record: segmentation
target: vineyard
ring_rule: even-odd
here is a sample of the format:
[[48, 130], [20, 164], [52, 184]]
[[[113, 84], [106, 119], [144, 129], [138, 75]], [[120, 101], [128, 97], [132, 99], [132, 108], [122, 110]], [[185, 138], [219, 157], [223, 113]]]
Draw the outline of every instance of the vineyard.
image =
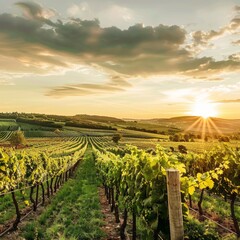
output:
[[89, 1], [79, 0], [66, 1], [62, 0], [0, 0], [0, 103], [0, 240], [240, 240], [240, 110], [240, 51], [240, 0], [200, 1], [159, 0], [149, 1], [93, 0]]
[[1, 132], [0, 133], [0, 143], [3, 142], [4, 142], [10, 139], [11, 136], [13, 132], [11, 131], [3, 131]]
[[[135, 146], [140, 140], [133, 139], [131, 146], [130, 138], [126, 138], [129, 145], [114, 143], [110, 136], [78, 136], [72, 137], [42, 138], [32, 139], [31, 145], [23, 149], [4, 148], [0, 149], [0, 236], [4, 237], [9, 231], [21, 229], [25, 239], [35, 239], [31, 236], [39, 230], [38, 239], [55, 239], [61, 235], [65, 239], [105, 239], [104, 234], [101, 230], [100, 215], [96, 214], [98, 207], [94, 203], [86, 208], [87, 216], [83, 210], [87, 204], [84, 199], [93, 194], [92, 199], [98, 199], [97, 189], [99, 185], [103, 187], [110, 209], [119, 228], [117, 231], [121, 239], [170, 239], [169, 202], [168, 182], [166, 177], [169, 168], [178, 170], [181, 187], [180, 207], [182, 214], [184, 233], [186, 239], [236, 239], [240, 234], [239, 226], [240, 212], [239, 200], [240, 188], [240, 153], [238, 148], [227, 145], [218, 145], [199, 151], [184, 153], [172, 151], [159, 141], [149, 140], [150, 148], [143, 147], [142, 149]], [[35, 221], [34, 225], [28, 222], [25, 227], [21, 227], [21, 222], [28, 221], [28, 215], [38, 211], [42, 206], [47, 206]], [[86, 229], [92, 213], [99, 223], [95, 229]], [[11, 137], [12, 132], [1, 132], [0, 138], [3, 142]], [[71, 211], [67, 214], [61, 210], [63, 203], [66, 208], [72, 200]], [[65, 215], [66, 229], [60, 223]], [[86, 220], [75, 224], [82, 217]], [[52, 213], [56, 215], [53, 221]], [[76, 208], [81, 213], [76, 213]], [[94, 210], [88, 210], [91, 206]]]

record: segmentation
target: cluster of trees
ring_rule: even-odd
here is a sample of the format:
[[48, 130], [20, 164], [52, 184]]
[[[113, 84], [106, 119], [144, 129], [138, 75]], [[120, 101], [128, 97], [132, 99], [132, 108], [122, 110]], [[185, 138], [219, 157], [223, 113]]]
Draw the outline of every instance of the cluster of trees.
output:
[[[187, 154], [188, 152], [187, 147], [183, 145], [178, 145], [178, 150], [180, 153]], [[175, 148], [171, 146], [170, 148], [171, 152], [175, 152]]]
[[218, 138], [219, 142], [230, 142], [230, 138], [227, 136], [221, 136]]
[[[181, 131], [180, 129], [172, 127], [166, 131], [162, 130], [161, 131], [154, 129], [149, 129], [143, 128], [132, 126], [128, 126], [124, 128], [126, 129], [138, 131], [152, 133], [166, 135], [170, 134], [171, 135], [175, 134], [177, 132]], [[133, 123], [137, 123], [136, 121]]]
[[154, 130], [142, 128], [140, 128], [132, 126], [128, 126], [127, 128], [126, 126], [126, 129], [138, 131], [152, 133], [157, 133], [155, 134], [159, 133], [158, 130]]
[[238, 133], [236, 133], [229, 136], [231, 140], [240, 140], [240, 132]]
[[124, 120], [117, 118], [105, 116], [91, 115], [83, 114], [79, 114], [70, 118], [72, 118], [72, 120], [79, 121], [90, 121], [104, 123], [110, 123], [121, 124], [125, 122]]
[[54, 121], [44, 120], [35, 119], [21, 118], [17, 118], [16, 121], [19, 122], [31, 124], [43, 126], [51, 128], [56, 128], [60, 129], [63, 128], [63, 125], [55, 123]]
[[[169, 136], [169, 140], [175, 142], [193, 142], [197, 139], [202, 139], [202, 136], [199, 134], [188, 133], [184, 134], [179, 133], [177, 134], [171, 135]], [[230, 140], [238, 140], [237, 135], [228, 136], [220, 135], [205, 135], [204, 137], [204, 141], [206, 142], [210, 140], [210, 139], [214, 140], [218, 140], [220, 142], [230, 142]], [[240, 137], [239, 138], [240, 140]]]
[[109, 130], [116, 130], [118, 129], [107, 125], [103, 125], [91, 123], [83, 122], [85, 123], [73, 122], [69, 122], [71, 121], [67, 122], [66, 122], [65, 126], [75, 127], [84, 128], [98, 129]]
[[175, 142], [194, 142], [195, 137], [196, 138], [194, 134], [188, 133], [190, 134], [177, 134], [171, 135], [169, 136], [169, 140]]

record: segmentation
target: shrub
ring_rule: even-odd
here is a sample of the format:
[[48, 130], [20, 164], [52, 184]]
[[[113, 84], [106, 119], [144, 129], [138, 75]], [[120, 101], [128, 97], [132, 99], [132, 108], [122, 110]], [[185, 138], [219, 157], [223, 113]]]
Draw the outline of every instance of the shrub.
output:
[[10, 140], [9, 140], [11, 144], [17, 147], [20, 145], [24, 145], [26, 144], [26, 140], [23, 132], [18, 130], [19, 131], [16, 131], [11, 135]]

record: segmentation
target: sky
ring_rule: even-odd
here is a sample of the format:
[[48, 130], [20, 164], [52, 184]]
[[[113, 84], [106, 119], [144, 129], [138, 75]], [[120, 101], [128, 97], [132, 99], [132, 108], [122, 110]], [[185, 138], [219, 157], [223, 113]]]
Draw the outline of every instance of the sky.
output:
[[239, 0], [203, 0], [199, 1], [185, 0], [152, 0], [148, 1], [138, 0], [100, 0], [80, 1], [50, 0], [28, 1], [0, 0], [0, 112], [29, 112], [64, 115], [87, 114], [105, 115], [126, 118], [151, 118], [193, 115], [198, 112], [194, 107], [209, 109], [214, 112], [215, 116], [225, 118], [240, 118], [240, 7]]

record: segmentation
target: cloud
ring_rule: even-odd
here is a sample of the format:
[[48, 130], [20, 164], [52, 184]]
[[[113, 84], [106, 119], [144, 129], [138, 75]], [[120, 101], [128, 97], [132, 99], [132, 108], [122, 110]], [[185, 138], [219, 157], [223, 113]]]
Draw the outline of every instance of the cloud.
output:
[[[177, 26], [168, 26], [160, 25], [156, 27], [144, 27], [140, 24], [135, 25], [130, 27], [126, 30], [121, 30], [115, 27], [105, 28], [101, 28], [98, 20], [92, 20], [92, 21], [76, 19], [69, 20], [65, 24], [59, 21], [49, 28], [45, 28], [43, 22], [28, 19], [3, 13], [0, 17], [0, 26], [1, 30], [0, 39], [0, 44], [4, 44], [9, 46], [8, 50], [12, 47], [14, 51], [6, 51], [0, 54], [20, 58], [31, 58], [36, 61], [35, 55], [41, 56], [39, 49], [45, 48], [49, 53], [54, 52], [54, 55], [65, 55], [65, 60], [72, 58], [73, 62], [90, 65], [97, 65], [107, 70], [113, 70], [116, 72], [131, 75], [138, 75], [138, 70], [142, 69], [148, 76], [153, 70], [153, 74], [160, 73], [157, 69], [164, 64], [172, 68], [172, 59], [189, 57], [187, 52], [179, 47], [184, 43], [186, 31]], [[53, 57], [49, 56], [42, 56], [40, 60], [54, 66]], [[57, 65], [67, 65], [62, 58], [54, 58]], [[28, 51], [27, 46], [34, 47], [36, 51]], [[153, 65], [153, 67], [147, 69], [147, 65]], [[113, 61], [116, 64], [108, 64]], [[132, 63], [135, 62], [136, 66]]]
[[41, 20], [45, 19], [49, 19], [56, 15], [57, 13], [55, 10], [47, 8], [43, 8], [39, 3], [33, 2], [18, 2], [14, 4], [24, 9], [23, 10], [23, 13], [26, 18], [33, 19], [37, 19]]
[[232, 99], [228, 100], [219, 100], [215, 102], [219, 103], [240, 103], [240, 99]]
[[[0, 56], [0, 62], [6, 62], [1, 66], [0, 64], [0, 70], [25, 74], [52, 74], [66, 71], [79, 65], [94, 67], [105, 73], [109, 76], [108, 83], [100, 90], [100, 86], [91, 85], [87, 87], [82, 85], [78, 86], [73, 85], [60, 87], [52, 91], [51, 95], [70, 92], [76, 92], [86, 94], [91, 94], [93, 89], [99, 92], [106, 92], [124, 89], [131, 86], [130, 82], [132, 78], [140, 77], [144, 78], [148, 78], [149, 76], [170, 75], [174, 74], [193, 78], [213, 80], [219, 79], [218, 74], [228, 72], [236, 72], [240, 71], [240, 59], [234, 55], [222, 60], [216, 60], [212, 57], [196, 57], [191, 50], [186, 47], [187, 32], [182, 27], [175, 25], [169, 26], [161, 24], [157, 26], [144, 26], [141, 24], [136, 24], [124, 30], [114, 27], [103, 28], [98, 20], [82, 20], [78, 18], [72, 18], [64, 21], [58, 20], [54, 22], [50, 19], [54, 12], [53, 10], [44, 8], [39, 4], [32, 2], [19, 2], [16, 4], [24, 10], [24, 16], [22, 17], [5, 13], [0, 15], [0, 45], [1, 49]], [[213, 31], [206, 33], [199, 31], [194, 33], [194, 43], [202, 44], [212, 38], [222, 34], [223, 28], [218, 31]], [[227, 28], [236, 29], [239, 27], [239, 17], [235, 16]]]
[[240, 13], [240, 6], [236, 5], [234, 8], [235, 11], [239, 13]]
[[226, 30], [226, 28], [223, 28], [218, 31], [212, 30], [208, 32], [201, 31], [197, 31], [193, 33], [192, 34], [193, 42], [193, 46], [196, 47], [200, 45], [201, 46], [207, 46], [209, 45], [209, 41], [214, 38], [218, 37], [224, 34]]
[[193, 41], [192, 47], [195, 51], [199, 50], [199, 47], [205, 46], [203, 47], [209, 46], [210, 39], [211, 40], [217, 38], [224, 35], [226, 33], [230, 33], [232, 34], [237, 32], [237, 31], [240, 27], [240, 6], [235, 6], [234, 9], [235, 16], [232, 19], [229, 24], [223, 27], [216, 31], [217, 30], [213, 30], [206, 32], [199, 30], [201, 31], [196, 31], [192, 33], [192, 37]]
[[231, 42], [235, 45], [240, 45], [240, 39], [236, 41]]
[[120, 87], [116, 86], [112, 86], [111, 84], [76, 84], [74, 85], [69, 85], [57, 87], [52, 89], [46, 93], [46, 96], [52, 96], [50, 97], [60, 98], [68, 96], [81, 96], [94, 95], [98, 95], [110, 93], [115, 92], [124, 91], [124, 89]]
[[59, 98], [70, 96], [80, 96], [95, 95], [110, 94], [116, 92], [124, 91], [128, 88], [132, 87], [132, 86], [129, 82], [124, 79], [125, 75], [113, 75], [109, 77], [106, 82], [98, 84], [87, 83], [77, 84], [69, 84], [62, 86], [54, 87], [50, 88], [46, 94], [44, 95]]
[[11, 82], [11, 81], [0, 79], [0, 86], [12, 86], [15, 84]]

